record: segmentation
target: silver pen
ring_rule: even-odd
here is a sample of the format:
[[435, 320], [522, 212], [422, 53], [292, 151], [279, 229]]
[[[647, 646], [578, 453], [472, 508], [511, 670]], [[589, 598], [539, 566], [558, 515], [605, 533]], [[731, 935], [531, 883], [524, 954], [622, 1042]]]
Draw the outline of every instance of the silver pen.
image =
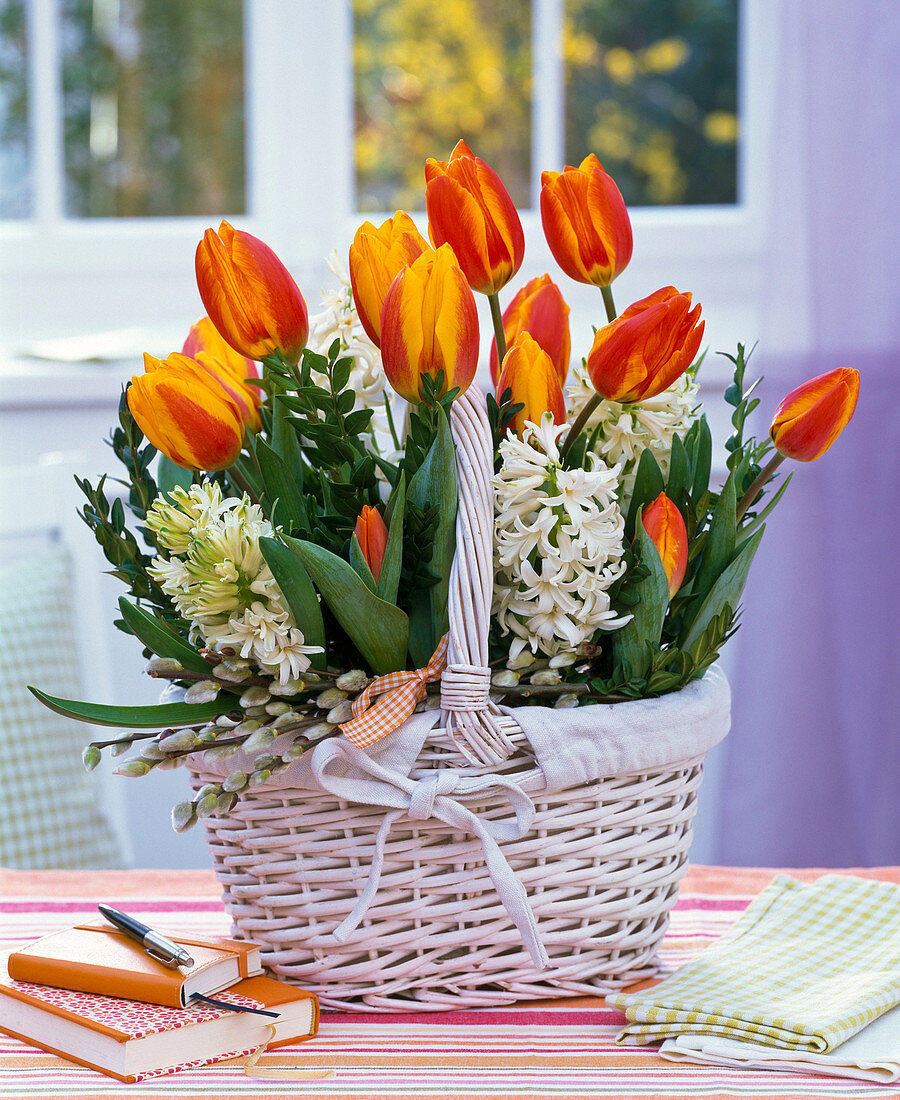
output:
[[107, 905], [101, 904], [97, 906], [101, 914], [121, 931], [144, 947], [146, 953], [170, 969], [175, 969], [181, 966], [189, 967], [194, 965], [194, 960], [181, 946], [134, 918]]

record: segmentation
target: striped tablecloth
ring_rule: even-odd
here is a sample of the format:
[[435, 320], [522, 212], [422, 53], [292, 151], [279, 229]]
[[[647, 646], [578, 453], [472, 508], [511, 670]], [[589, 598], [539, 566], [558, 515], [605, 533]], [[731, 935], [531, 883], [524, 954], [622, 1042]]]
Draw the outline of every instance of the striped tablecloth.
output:
[[[615, 1047], [614, 1038], [625, 1018], [595, 998], [576, 998], [503, 1008], [427, 1014], [383, 1015], [324, 1013], [317, 1039], [265, 1055], [259, 1065], [334, 1069], [334, 1077], [300, 1081], [247, 1078], [238, 1063], [227, 1062], [129, 1087], [0, 1035], [0, 1099], [26, 1097], [156, 1097], [326, 1097], [362, 1100], [393, 1097], [461, 1098], [612, 1097], [900, 1097], [899, 1089], [831, 1078], [672, 1064], [646, 1049]], [[213, 875], [209, 871], [83, 872], [25, 872], [0, 870], [0, 948], [94, 915], [97, 900], [158, 915], [158, 923], [206, 934], [228, 934], [228, 924]], [[685, 878], [660, 955], [667, 968], [679, 967], [728, 927], [778, 871], [696, 867]], [[847, 872], [900, 883], [900, 867]], [[791, 870], [790, 874], [810, 882], [824, 872]]]

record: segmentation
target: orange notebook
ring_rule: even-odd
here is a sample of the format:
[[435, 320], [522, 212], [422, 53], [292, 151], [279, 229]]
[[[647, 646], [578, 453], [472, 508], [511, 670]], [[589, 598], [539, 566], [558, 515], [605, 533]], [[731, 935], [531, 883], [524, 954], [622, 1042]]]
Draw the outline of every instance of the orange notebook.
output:
[[176, 936], [172, 938], [187, 949], [194, 960], [194, 966], [171, 969], [146, 954], [142, 946], [106, 922], [101, 921], [81, 924], [52, 933], [13, 952], [8, 959], [9, 976], [12, 980], [180, 1008], [184, 1007], [195, 993], [210, 995], [228, 988], [238, 981], [262, 973], [259, 948], [252, 944], [228, 939], [200, 940]]
[[318, 1004], [314, 995], [272, 979], [256, 976], [239, 982], [229, 990], [228, 1000], [246, 1007], [265, 1008], [280, 1013], [277, 1019], [193, 1004], [181, 1009], [14, 981], [7, 978], [5, 957], [0, 954], [0, 1031], [32, 1045], [129, 1083], [254, 1052], [261, 1046], [276, 1047], [315, 1036], [318, 1026]]

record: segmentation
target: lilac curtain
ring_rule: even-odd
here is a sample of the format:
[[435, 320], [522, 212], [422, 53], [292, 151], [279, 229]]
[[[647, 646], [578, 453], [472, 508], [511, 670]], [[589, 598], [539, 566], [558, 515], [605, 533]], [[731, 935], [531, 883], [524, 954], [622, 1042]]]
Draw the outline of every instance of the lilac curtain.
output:
[[[733, 729], [714, 763], [713, 837], [704, 858], [723, 863], [777, 866], [855, 866], [900, 863], [900, 583], [896, 565], [900, 490], [900, 239], [898, 211], [900, 130], [896, 73], [900, 44], [900, 5], [894, 0], [821, 0], [779, 4], [781, 63], [773, 162], [789, 211], [774, 210], [769, 250], [772, 318], [795, 306], [806, 329], [803, 352], [767, 356], [765, 334], [751, 364], [766, 376], [761, 414], [804, 379], [837, 366], [856, 366], [861, 373], [861, 394], [855, 418], [832, 450], [815, 464], [792, 464], [796, 476], [767, 530], [745, 592], [743, 623], [735, 644]], [[785, 271], [806, 273], [792, 284]]]

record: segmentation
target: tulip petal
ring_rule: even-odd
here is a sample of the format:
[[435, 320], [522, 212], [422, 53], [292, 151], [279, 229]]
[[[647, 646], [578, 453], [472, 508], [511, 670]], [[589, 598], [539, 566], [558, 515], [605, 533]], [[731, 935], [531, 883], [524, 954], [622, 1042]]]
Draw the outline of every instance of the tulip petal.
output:
[[813, 461], [820, 457], [830, 448], [852, 417], [857, 403], [859, 391], [859, 372], [851, 368], [838, 368], [807, 381], [786, 396], [777, 408], [770, 431], [770, 435], [779, 453], [798, 461]]

